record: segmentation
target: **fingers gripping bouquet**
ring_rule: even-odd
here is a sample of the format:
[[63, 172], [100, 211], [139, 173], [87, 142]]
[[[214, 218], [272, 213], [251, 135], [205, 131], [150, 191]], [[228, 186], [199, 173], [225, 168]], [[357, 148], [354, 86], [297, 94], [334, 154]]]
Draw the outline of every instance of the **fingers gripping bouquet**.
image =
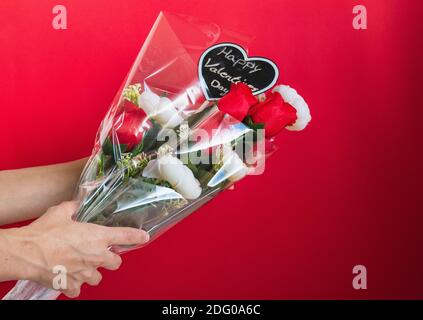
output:
[[[264, 159], [275, 150], [273, 143], [274, 137], [285, 128], [292, 131], [303, 130], [311, 119], [307, 104], [297, 91], [287, 85], [276, 85], [279, 74], [277, 66], [270, 60], [260, 57], [247, 57], [246, 49], [249, 38], [224, 30], [213, 24], [208, 24], [189, 17], [161, 13], [99, 129], [92, 154], [82, 174], [75, 196], [81, 204], [74, 218], [79, 221], [93, 223], [112, 227], [121, 226], [145, 229], [153, 239], [239, 180], [250, 174], [260, 174], [264, 168]], [[27, 281], [20, 281], [8, 295], [7, 299], [53, 299], [60, 293]], [[121, 253], [134, 247], [110, 249]]]

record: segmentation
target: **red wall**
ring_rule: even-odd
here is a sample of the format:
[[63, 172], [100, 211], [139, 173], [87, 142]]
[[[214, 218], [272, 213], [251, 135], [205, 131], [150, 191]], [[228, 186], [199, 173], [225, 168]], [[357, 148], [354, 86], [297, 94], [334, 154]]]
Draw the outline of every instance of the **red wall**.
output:
[[[91, 1], [1, 0], [0, 5], [0, 170], [46, 164], [76, 159], [89, 154], [97, 128], [156, 17], [161, 9], [194, 15], [243, 32], [258, 35], [250, 51], [254, 55], [266, 56], [277, 62], [281, 70], [281, 82], [292, 85], [305, 97], [311, 107], [313, 120], [309, 128], [301, 134], [285, 133], [279, 137], [280, 151], [267, 162], [265, 175], [249, 177], [145, 248], [126, 255], [121, 269], [116, 272], [104, 272], [104, 280], [98, 288], [86, 287], [79, 298], [128, 298], [132, 299], [177, 298], [404, 298], [423, 297], [421, 181], [422, 176], [421, 91], [421, 2], [393, 0], [378, 1], [322, 0], [231, 0]], [[368, 12], [368, 30], [357, 31], [352, 28], [352, 7], [357, 4], [366, 5]], [[52, 7], [61, 3], [68, 8], [68, 29], [60, 31], [52, 29]], [[352, 267], [359, 264], [366, 265], [368, 273], [368, 290], [357, 291], [352, 288]], [[0, 297], [10, 288], [12, 283], [0, 284]]]

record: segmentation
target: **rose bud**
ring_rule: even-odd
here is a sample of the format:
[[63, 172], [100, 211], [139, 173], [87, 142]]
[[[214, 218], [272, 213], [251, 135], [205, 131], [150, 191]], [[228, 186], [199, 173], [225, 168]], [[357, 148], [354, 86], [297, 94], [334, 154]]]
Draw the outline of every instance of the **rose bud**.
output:
[[166, 97], [162, 97], [159, 102], [156, 113], [153, 118], [164, 127], [169, 128], [173, 128], [177, 126], [185, 120], [180, 116], [174, 104], [171, 100]]
[[297, 120], [296, 111], [290, 104], [285, 103], [281, 95], [277, 92], [273, 92], [268, 95], [266, 100], [256, 105], [251, 109], [249, 113], [254, 123], [259, 123], [264, 124], [265, 134], [266, 138], [272, 137], [279, 133], [284, 127], [291, 125]]
[[251, 89], [245, 84], [241, 82], [231, 85], [230, 91], [223, 97], [219, 100], [218, 104], [218, 108], [223, 112], [230, 115], [241, 122], [246, 116], [251, 106], [255, 105], [258, 101], [256, 97], [252, 93]]
[[308, 105], [302, 97], [298, 94], [296, 90], [288, 86], [282, 85], [274, 87], [273, 92], [279, 93], [283, 98], [285, 102], [289, 104], [296, 109], [296, 121], [291, 125], [286, 127], [287, 130], [294, 131], [300, 131], [304, 129], [308, 124], [311, 120], [311, 116]]
[[224, 169], [228, 178], [231, 182], [235, 182], [245, 177], [249, 171], [249, 169], [244, 163], [236, 152], [229, 148], [224, 148], [223, 163], [224, 163], [222, 168]]
[[145, 167], [142, 172], [142, 176], [148, 178], [161, 179], [161, 178], [158, 165], [158, 161], [157, 159], [153, 159], [149, 161]]
[[174, 104], [171, 100], [166, 97], [161, 97], [156, 94], [152, 92], [144, 91], [140, 96], [138, 100], [139, 105], [148, 115], [150, 117], [159, 123], [162, 127], [173, 128], [179, 125], [184, 119], [180, 116], [178, 111]]
[[125, 99], [121, 113], [118, 113], [115, 119], [115, 124], [114, 133], [116, 134], [117, 142], [118, 143], [126, 146], [125, 152], [129, 152], [137, 145], [142, 141], [143, 135], [149, 126], [148, 122], [147, 124], [148, 119], [144, 111], [130, 101]]
[[186, 199], [197, 199], [201, 195], [202, 191], [199, 181], [195, 177], [192, 171], [186, 166], [185, 166], [181, 160], [171, 155], [166, 155], [158, 158], [158, 170], [161, 178], [169, 182], [176, 191]]
[[139, 107], [143, 109], [149, 116], [157, 111], [157, 107], [160, 101], [160, 97], [154, 93], [150, 91], [145, 91], [139, 96], [138, 101], [138, 103]]

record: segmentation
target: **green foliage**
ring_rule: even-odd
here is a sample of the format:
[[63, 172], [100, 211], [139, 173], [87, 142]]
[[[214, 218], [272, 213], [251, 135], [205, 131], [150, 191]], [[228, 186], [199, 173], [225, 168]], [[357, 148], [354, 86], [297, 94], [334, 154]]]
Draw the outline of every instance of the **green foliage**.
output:
[[243, 123], [249, 127], [254, 130], [263, 129], [265, 128], [265, 124], [263, 123], [254, 123], [254, 122], [251, 117], [252, 116], [248, 116], [244, 119]]
[[159, 142], [157, 141], [157, 137], [161, 129], [161, 127], [157, 122], [152, 119], [150, 119], [152, 126], [145, 134], [142, 141], [143, 145], [143, 152], [147, 152], [151, 150], [157, 150], [158, 148], [163, 142]]
[[139, 144], [135, 146], [135, 148], [131, 151], [131, 155], [134, 156], [136, 156], [142, 152], [143, 148], [143, 144], [144, 138]]
[[[107, 137], [103, 143], [102, 148], [102, 150], [105, 155], [114, 156], [115, 154], [115, 147], [112, 142], [110, 138], [111, 137]], [[120, 153], [124, 153], [126, 150], [126, 145], [124, 144], [118, 144]]]
[[105, 166], [105, 157], [103, 152], [102, 151], [98, 160], [97, 173], [96, 178], [98, 179], [104, 176]]

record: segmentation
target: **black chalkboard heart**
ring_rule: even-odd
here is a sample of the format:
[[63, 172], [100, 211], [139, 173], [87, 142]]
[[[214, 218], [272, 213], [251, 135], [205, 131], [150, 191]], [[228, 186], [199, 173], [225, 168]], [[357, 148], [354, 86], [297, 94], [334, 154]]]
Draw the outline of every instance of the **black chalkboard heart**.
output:
[[229, 90], [232, 83], [244, 82], [250, 87], [254, 95], [257, 95], [264, 92], [273, 86], [276, 82], [279, 76], [277, 65], [268, 59], [260, 57], [248, 57], [244, 49], [236, 44], [230, 43], [221, 43], [208, 48], [202, 55], [199, 62], [199, 77], [202, 89], [205, 96], [208, 100], [216, 100], [224, 96]]

